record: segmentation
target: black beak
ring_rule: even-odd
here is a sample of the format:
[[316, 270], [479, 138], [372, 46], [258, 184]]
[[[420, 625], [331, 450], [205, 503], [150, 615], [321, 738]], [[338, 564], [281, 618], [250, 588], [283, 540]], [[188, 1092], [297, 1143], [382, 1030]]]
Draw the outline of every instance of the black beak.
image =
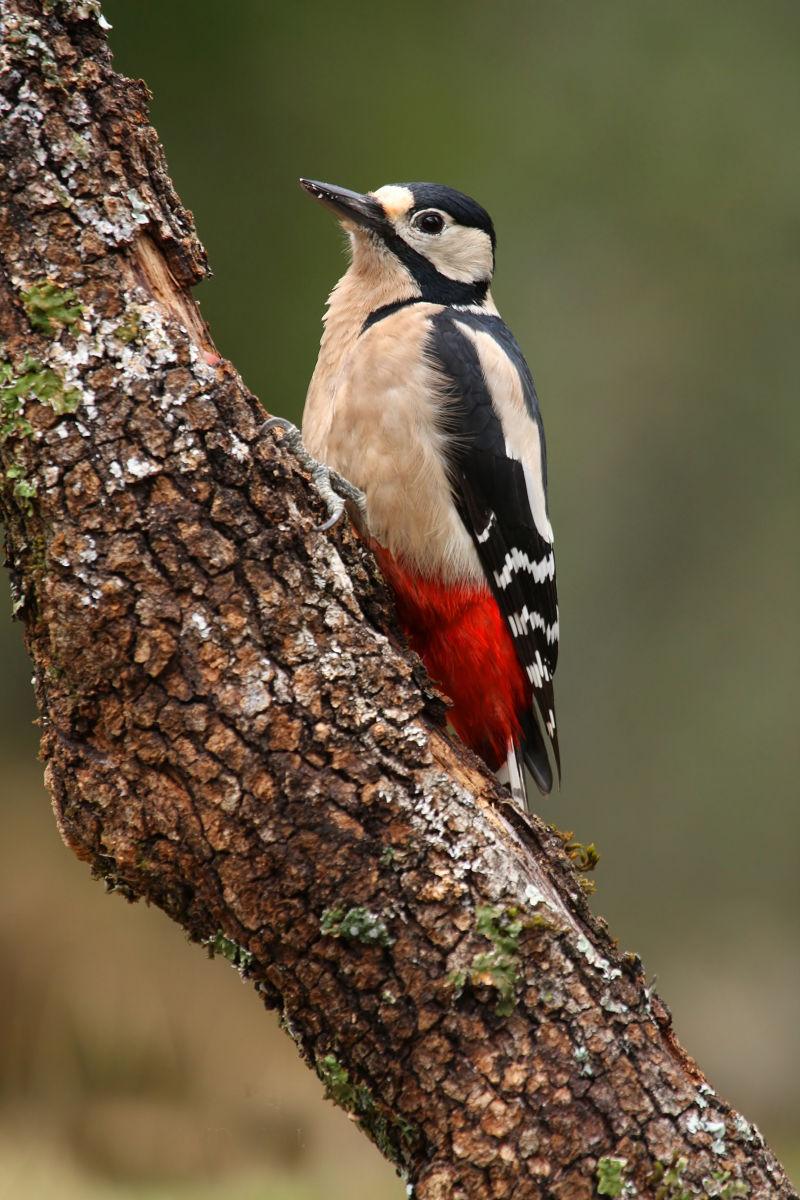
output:
[[371, 196], [325, 183], [313, 181], [302, 178], [298, 181], [303, 189], [343, 220], [377, 231], [386, 230], [386, 219], [380, 203]]

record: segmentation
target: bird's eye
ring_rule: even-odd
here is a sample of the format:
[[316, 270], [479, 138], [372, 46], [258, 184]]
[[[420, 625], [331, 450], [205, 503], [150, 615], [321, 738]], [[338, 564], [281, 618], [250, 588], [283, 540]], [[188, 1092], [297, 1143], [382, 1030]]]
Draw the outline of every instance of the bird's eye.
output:
[[429, 210], [417, 214], [413, 219], [412, 223], [415, 228], [423, 233], [432, 235], [440, 233], [444, 227], [445, 222], [441, 214], [433, 210]]

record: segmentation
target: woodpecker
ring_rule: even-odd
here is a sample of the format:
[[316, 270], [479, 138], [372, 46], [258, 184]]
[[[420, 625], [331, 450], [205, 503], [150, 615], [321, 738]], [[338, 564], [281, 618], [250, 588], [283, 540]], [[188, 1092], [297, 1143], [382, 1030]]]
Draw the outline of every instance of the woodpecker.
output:
[[492, 219], [478, 203], [451, 187], [428, 183], [391, 184], [365, 194], [303, 178], [300, 186], [337, 216], [349, 237], [352, 262], [329, 296], [319, 354], [305, 403], [301, 435], [308, 452], [363, 493], [358, 522], [394, 594], [399, 621], [430, 675], [452, 702], [449, 718], [458, 735], [508, 784], [517, 803], [530, 810], [522, 767], [526, 765], [542, 793], [549, 793], [560, 764], [553, 685], [559, 637], [553, 534], [548, 514], [545, 438], [534, 381], [518, 344], [500, 316], [490, 293], [497, 244]]

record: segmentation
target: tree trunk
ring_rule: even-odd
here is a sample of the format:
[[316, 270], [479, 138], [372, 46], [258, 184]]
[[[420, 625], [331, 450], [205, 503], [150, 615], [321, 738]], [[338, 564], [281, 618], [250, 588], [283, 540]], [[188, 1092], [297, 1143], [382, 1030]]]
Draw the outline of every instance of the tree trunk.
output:
[[373, 559], [346, 525], [321, 534], [322, 505], [277, 433], [259, 433], [262, 411], [229, 364], [219, 359], [189, 291], [205, 274], [205, 256], [166, 172], [161, 147], [148, 123], [146, 87], [114, 75], [96, 0], [4, 0], [0, 242], [0, 472], [15, 607], [33, 660], [47, 782], [66, 843], [114, 888], [157, 904], [195, 939], [230, 957], [281, 1019], [332, 1098], [346, 1109], [424, 1198], [651, 1196], [789, 1197], [797, 1195], [757, 1131], [714, 1093], [674, 1037], [667, 1009], [646, 984], [637, 958], [622, 954], [587, 907], [570, 852], [556, 833], [516, 812], [485, 767], [445, 732], [444, 705], [403, 643]]

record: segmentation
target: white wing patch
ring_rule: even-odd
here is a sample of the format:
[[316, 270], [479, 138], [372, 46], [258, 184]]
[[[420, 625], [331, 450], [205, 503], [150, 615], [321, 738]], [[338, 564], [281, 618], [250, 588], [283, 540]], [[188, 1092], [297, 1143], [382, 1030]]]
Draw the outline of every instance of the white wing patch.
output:
[[457, 327], [475, 346], [492, 405], [502, 425], [507, 456], [520, 462], [523, 468], [530, 510], [539, 533], [548, 543], [553, 544], [553, 530], [548, 517], [542, 465], [542, 450], [538, 426], [532, 421], [528, 412], [518, 372], [515, 365], [489, 332], [475, 329], [456, 318]]
[[[516, 458], [521, 462], [523, 469], [530, 508], [539, 533], [548, 542], [552, 545], [554, 540], [553, 530], [547, 514], [546, 504], [541, 467], [541, 454], [539, 454], [539, 462], [536, 471], [519, 455], [514, 453], [507, 440], [507, 449], [509, 457]], [[538, 430], [534, 424], [536, 435], [538, 442]]]

